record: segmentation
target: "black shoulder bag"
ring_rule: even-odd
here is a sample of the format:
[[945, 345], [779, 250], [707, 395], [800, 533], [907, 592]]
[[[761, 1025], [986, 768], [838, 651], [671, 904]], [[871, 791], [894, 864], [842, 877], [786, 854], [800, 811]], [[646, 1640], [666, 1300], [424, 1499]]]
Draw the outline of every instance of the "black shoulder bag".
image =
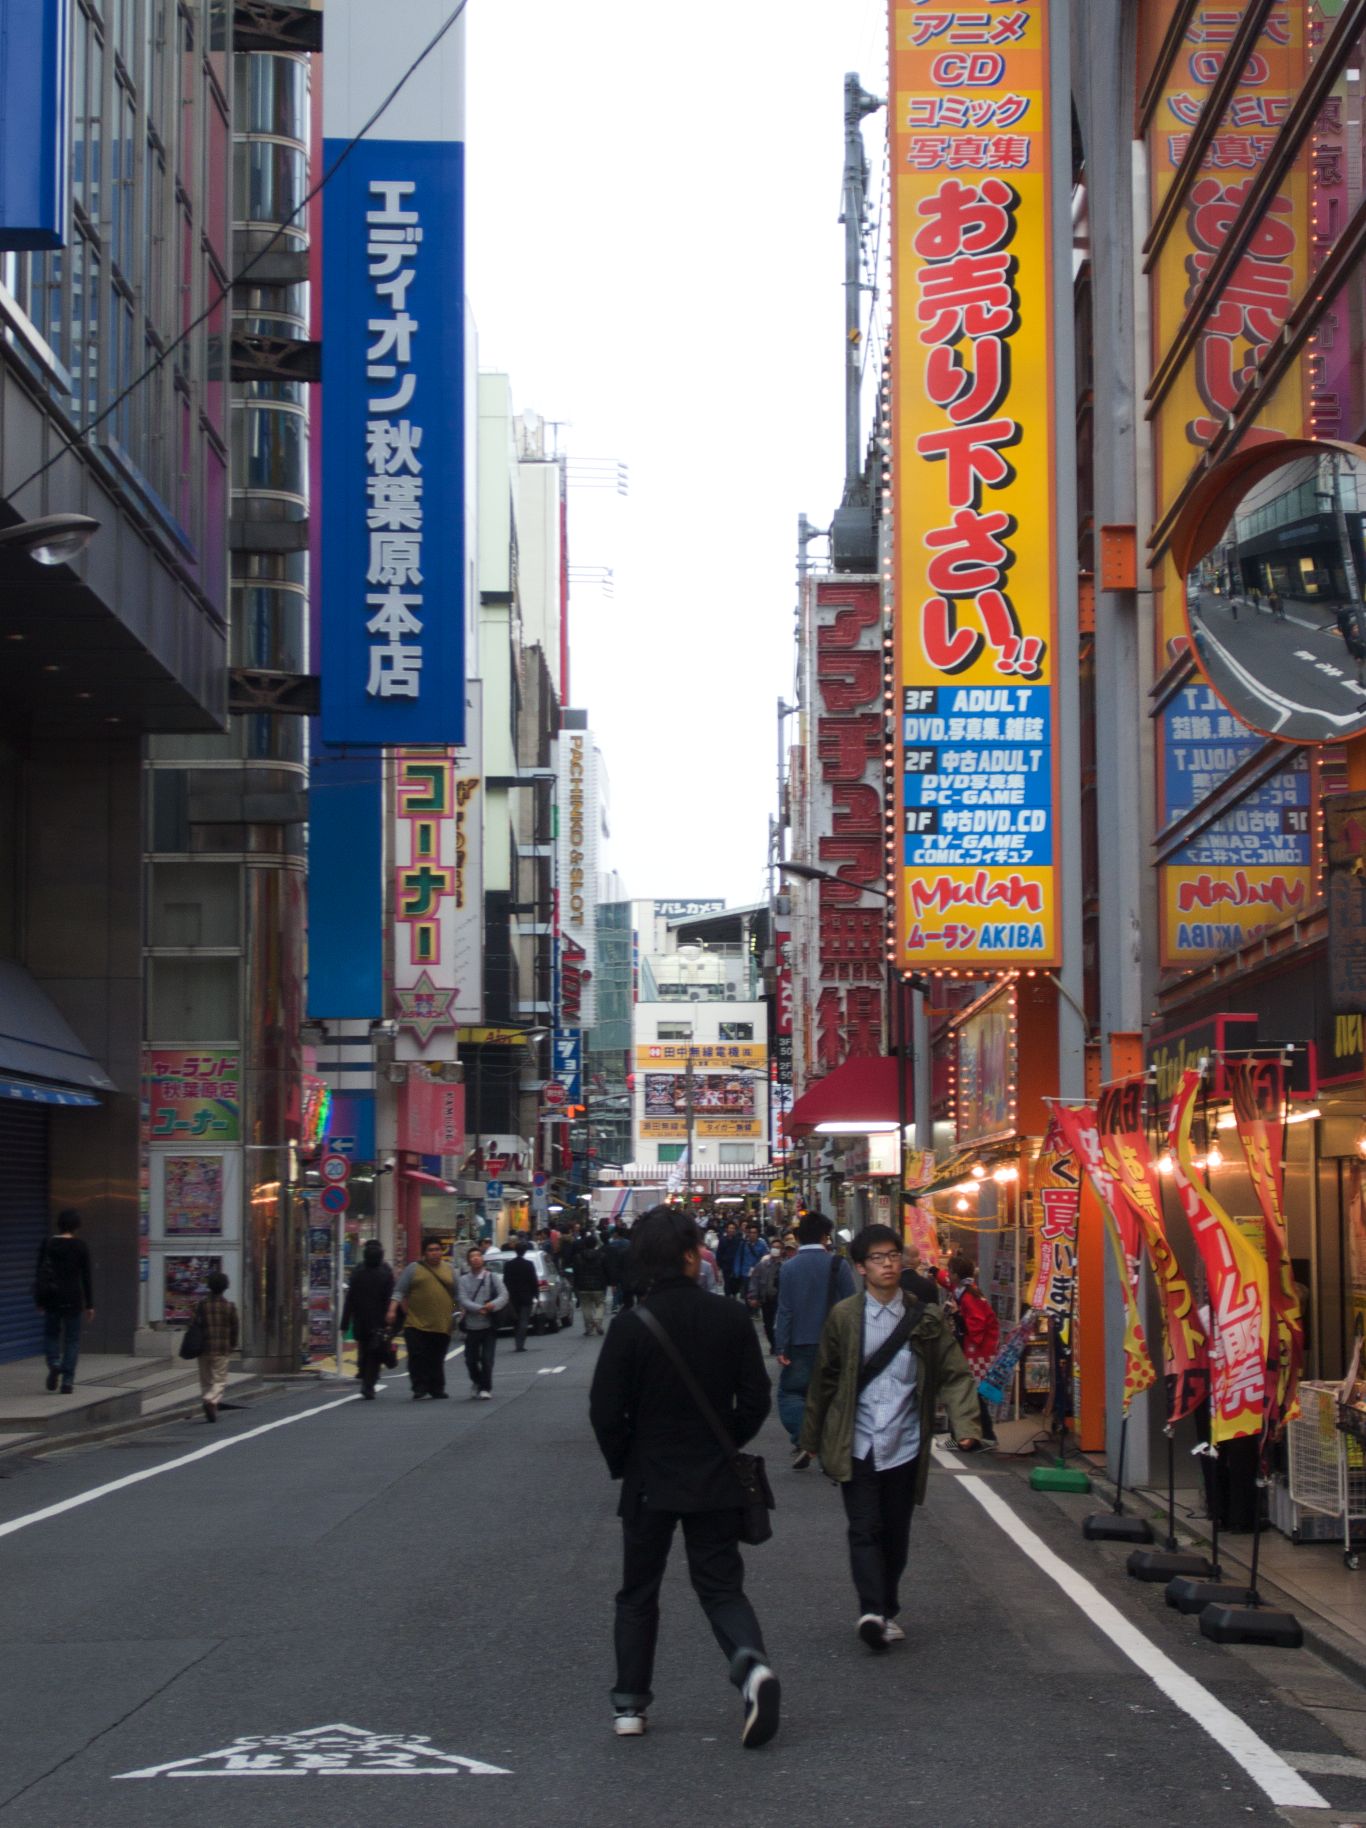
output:
[[886, 1370], [901, 1349], [908, 1343], [911, 1332], [925, 1311], [925, 1302], [917, 1300], [906, 1305], [894, 1330], [869, 1358], [861, 1363], [857, 1381], [857, 1392], [861, 1394], [866, 1387]]
[[638, 1305], [634, 1311], [660, 1346], [675, 1369], [702, 1417], [716, 1437], [741, 1486], [743, 1494], [740, 1541], [755, 1547], [770, 1539], [773, 1531], [768, 1513], [776, 1506], [762, 1456], [738, 1450], [697, 1381], [664, 1328], [646, 1308]]
[[193, 1315], [182, 1336], [179, 1347], [179, 1357], [184, 1360], [198, 1359], [205, 1351], [207, 1343], [207, 1331], [204, 1318], [203, 1303], [199, 1302], [193, 1312]]

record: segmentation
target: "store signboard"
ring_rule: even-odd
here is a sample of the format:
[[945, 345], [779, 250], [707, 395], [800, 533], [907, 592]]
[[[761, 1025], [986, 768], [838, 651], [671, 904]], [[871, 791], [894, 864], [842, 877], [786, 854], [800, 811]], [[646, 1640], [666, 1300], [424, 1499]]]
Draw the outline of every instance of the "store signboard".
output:
[[553, 1036], [553, 1078], [565, 1087], [567, 1104], [577, 1105], [583, 1102], [582, 1054], [583, 1030], [577, 1027], [572, 1029], [557, 1028]]
[[767, 1071], [767, 1048], [763, 1043], [745, 1042], [662, 1042], [637, 1044], [635, 1051], [635, 1070], [684, 1070], [690, 1059], [695, 1071]]
[[428, 1156], [461, 1155], [466, 1149], [464, 1085], [432, 1076], [425, 1066], [410, 1065], [397, 1099], [397, 1146], [400, 1150]]
[[[761, 1120], [741, 1117], [699, 1117], [694, 1118], [692, 1132], [695, 1139], [733, 1139], [758, 1138], [764, 1133]], [[665, 1140], [686, 1140], [688, 1129], [686, 1117], [652, 1117], [640, 1119], [638, 1134], [644, 1139]]]
[[240, 1100], [240, 1050], [232, 1047], [188, 1050], [150, 1046], [143, 1049], [143, 1071], [148, 1101], [147, 1137], [151, 1145], [183, 1145], [189, 1141], [217, 1145], [241, 1141]]
[[[448, 750], [397, 750], [394, 759], [393, 851], [394, 863], [393, 934], [393, 1013], [399, 1025], [394, 1054], [398, 1061], [453, 1060], [458, 1024], [479, 1022], [482, 1014], [483, 881], [482, 858], [482, 789], [477, 748]], [[469, 727], [473, 744], [479, 741], [479, 701], [477, 687], [471, 694]]]
[[995, 971], [1060, 962], [1059, 888], [1054, 828], [1057, 782], [1051, 314], [1051, 157], [1047, 0], [1001, 9], [934, 9], [894, 2], [892, 54], [893, 273], [895, 340], [893, 419], [896, 545], [897, 868], [898, 958], [903, 967]]
[[828, 1074], [850, 1057], [873, 1057], [882, 1053], [885, 1016], [885, 903], [870, 896], [862, 885], [884, 881], [884, 748], [882, 610], [878, 585], [824, 578], [806, 586], [812, 593], [808, 611], [815, 656], [815, 704], [811, 807], [815, 865], [838, 879], [811, 886], [817, 914], [812, 980], [808, 986], [811, 1038], [809, 1076]]
[[717, 1114], [723, 1112], [752, 1116], [756, 1108], [755, 1080], [747, 1075], [663, 1073], [645, 1073], [644, 1078], [644, 1111], [647, 1116], [666, 1115], [687, 1110], [690, 1088], [692, 1107], [695, 1113]]
[[[6, 0], [3, 12], [4, 54], [0, 61], [0, 248], [34, 250], [64, 248], [69, 232], [69, 191], [72, 163], [69, 141], [70, 93], [69, 23], [73, 12], [67, 0]], [[82, 146], [88, 156], [98, 157], [89, 139]]]
[[597, 755], [592, 734], [587, 729], [564, 729], [558, 740], [558, 812], [557, 875], [561, 970], [566, 956], [575, 959], [581, 977], [574, 1025], [592, 1029], [595, 1022], [596, 916], [598, 892], [600, 812]]
[[[454, 745], [464, 740], [465, 482], [466, 411], [463, 220], [463, 21], [427, 50], [449, 18], [446, 0], [409, 0], [400, 8], [373, 5], [373, 0], [329, 0], [322, 164], [330, 176], [324, 195], [323, 312], [327, 375], [323, 464], [322, 735], [327, 744], [362, 746]], [[402, 98], [372, 118], [401, 80]]]
[[[1162, 964], [1170, 969], [1186, 967], [1238, 946], [1262, 932], [1306, 913], [1314, 900], [1310, 760], [1300, 752], [1161, 861]], [[1172, 696], [1160, 714], [1159, 784], [1164, 828], [1198, 808], [1233, 771], [1264, 746], [1263, 739], [1233, 716], [1205, 683], [1190, 683]]]

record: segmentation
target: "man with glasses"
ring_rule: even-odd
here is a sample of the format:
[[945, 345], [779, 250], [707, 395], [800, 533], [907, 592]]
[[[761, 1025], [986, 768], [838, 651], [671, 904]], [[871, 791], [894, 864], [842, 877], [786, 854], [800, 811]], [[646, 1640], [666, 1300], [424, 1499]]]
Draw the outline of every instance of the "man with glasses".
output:
[[980, 1446], [976, 1382], [942, 1312], [905, 1293], [901, 1288], [902, 1242], [892, 1228], [876, 1225], [865, 1228], [853, 1241], [850, 1252], [863, 1280], [863, 1291], [836, 1304], [825, 1323], [807, 1396], [800, 1442], [803, 1452], [818, 1455], [826, 1474], [840, 1484], [846, 1512], [852, 1573], [860, 1607], [857, 1635], [878, 1654], [906, 1636], [898, 1624], [899, 1582], [907, 1561], [913, 1509], [926, 1495], [935, 1404], [943, 1402], [960, 1449], [971, 1452]]

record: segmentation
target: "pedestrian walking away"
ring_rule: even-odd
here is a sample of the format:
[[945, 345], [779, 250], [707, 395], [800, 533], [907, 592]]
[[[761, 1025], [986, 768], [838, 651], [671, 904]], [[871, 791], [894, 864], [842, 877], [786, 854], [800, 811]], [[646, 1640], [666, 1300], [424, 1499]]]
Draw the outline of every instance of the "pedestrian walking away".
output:
[[350, 1327], [357, 1347], [357, 1377], [361, 1383], [363, 1399], [374, 1400], [379, 1375], [390, 1343], [387, 1320], [395, 1283], [392, 1267], [384, 1259], [382, 1244], [377, 1240], [368, 1240], [363, 1247], [362, 1262], [353, 1268], [348, 1282], [341, 1319], [343, 1336]]
[[572, 1260], [571, 1279], [582, 1317], [585, 1337], [592, 1334], [602, 1335], [604, 1328], [604, 1313], [607, 1285], [607, 1265], [604, 1251], [592, 1233], [586, 1233], [576, 1246]]
[[459, 1278], [458, 1296], [465, 1342], [465, 1359], [473, 1399], [490, 1400], [497, 1335], [496, 1313], [508, 1305], [508, 1294], [501, 1277], [486, 1268], [482, 1247], [473, 1246], [466, 1253], [466, 1268]]
[[82, 1322], [94, 1319], [93, 1279], [89, 1249], [78, 1235], [81, 1225], [80, 1213], [68, 1208], [58, 1214], [56, 1235], [46, 1240], [39, 1251], [33, 1290], [35, 1303], [44, 1315], [44, 1344], [47, 1369], [46, 1390], [72, 1393], [81, 1340]]
[[520, 1235], [513, 1240], [514, 1257], [505, 1263], [503, 1279], [514, 1318], [515, 1351], [523, 1353], [526, 1349], [526, 1339], [538, 1290], [538, 1276], [534, 1263], [527, 1259], [528, 1242]]
[[775, 1326], [778, 1296], [779, 1273], [783, 1263], [795, 1253], [796, 1246], [785, 1243], [769, 1250], [750, 1271], [748, 1298], [751, 1309], [759, 1312], [770, 1352], [774, 1351]]
[[944, 1313], [901, 1289], [902, 1241], [890, 1227], [875, 1224], [860, 1232], [850, 1247], [864, 1284], [862, 1291], [835, 1305], [825, 1323], [806, 1403], [801, 1444], [839, 1484], [845, 1508], [851, 1568], [859, 1606], [856, 1633], [879, 1654], [906, 1636], [896, 1621], [900, 1610], [899, 1583], [907, 1561], [913, 1508], [925, 1499], [935, 1407], [942, 1401], [960, 1449], [973, 1452], [980, 1444], [975, 1381]]
[[446, 1399], [445, 1363], [456, 1312], [455, 1276], [451, 1264], [445, 1259], [443, 1242], [438, 1236], [424, 1236], [421, 1258], [406, 1266], [395, 1287], [385, 1322], [391, 1332], [397, 1323], [400, 1303], [404, 1310], [403, 1328], [412, 1398]]
[[[742, 1698], [741, 1744], [752, 1749], [770, 1740], [779, 1728], [780, 1687], [767, 1658], [759, 1623], [744, 1590], [740, 1537], [744, 1494], [733, 1465], [661, 1343], [638, 1315], [623, 1314], [607, 1333], [592, 1380], [590, 1421], [612, 1477], [622, 1481], [623, 1574], [615, 1611], [616, 1680], [611, 1693], [616, 1735], [635, 1738], [646, 1731], [659, 1626], [659, 1594], [675, 1530], [681, 1524], [690, 1579]], [[707, 1297], [697, 1282], [701, 1240], [695, 1220], [679, 1208], [656, 1207], [639, 1219], [631, 1234], [632, 1275], [643, 1304], [665, 1333], [738, 1449], [754, 1436], [771, 1407], [771, 1392], [755, 1330], [743, 1306]]]
[[208, 1422], [215, 1423], [226, 1387], [231, 1357], [240, 1344], [240, 1321], [236, 1305], [225, 1298], [230, 1279], [221, 1271], [213, 1271], [206, 1278], [207, 1295], [197, 1305], [195, 1316], [203, 1330], [203, 1345], [197, 1361], [203, 1411]]
[[798, 1250], [780, 1269], [773, 1345], [781, 1368], [778, 1386], [778, 1411], [794, 1450], [793, 1467], [804, 1471], [812, 1458], [800, 1445], [805, 1400], [826, 1318], [836, 1302], [855, 1293], [854, 1274], [847, 1261], [831, 1253], [832, 1222], [822, 1213], [814, 1210], [804, 1215], [797, 1226]]
[[[971, 1371], [979, 1381], [992, 1364], [1000, 1345], [1000, 1322], [976, 1281], [976, 1265], [961, 1251], [950, 1256], [946, 1273], [941, 1271], [939, 1281], [949, 1290], [951, 1323]], [[986, 1401], [979, 1396], [979, 1431], [984, 1441], [993, 1445], [996, 1439], [994, 1425]]]

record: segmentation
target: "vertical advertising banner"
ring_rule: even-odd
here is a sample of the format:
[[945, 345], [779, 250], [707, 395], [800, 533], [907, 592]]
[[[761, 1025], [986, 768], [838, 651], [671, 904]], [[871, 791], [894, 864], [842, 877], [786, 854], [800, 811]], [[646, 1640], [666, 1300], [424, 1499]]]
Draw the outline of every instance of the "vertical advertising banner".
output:
[[583, 977], [576, 1023], [585, 1028], [593, 1028], [596, 1018], [594, 974], [596, 966], [596, 917], [598, 889], [600, 811], [595, 746], [591, 732], [585, 729], [567, 728], [558, 737], [558, 818], [557, 869], [559, 924], [562, 948], [567, 940], [570, 955], [578, 960]]
[[1269, 1296], [1275, 1346], [1275, 1428], [1278, 1433], [1285, 1420], [1298, 1412], [1296, 1395], [1304, 1358], [1304, 1325], [1290, 1257], [1283, 1198], [1284, 1162], [1285, 1063], [1280, 1059], [1254, 1057], [1225, 1062], [1225, 1072], [1247, 1168], [1262, 1216]]
[[1060, 931], [1054, 829], [1057, 760], [1054, 665], [1055, 625], [1047, 0], [1026, 0], [1012, 8], [931, 9], [892, 1], [893, 432], [896, 553], [898, 956], [901, 967], [992, 970], [1059, 963]]
[[452, 1060], [458, 1025], [478, 1023], [482, 1017], [483, 872], [482, 867], [482, 779], [477, 773], [480, 716], [476, 693], [468, 715], [475, 748], [458, 750], [402, 749], [394, 754], [393, 861], [393, 1014], [399, 1025], [394, 1054], [399, 1061]]
[[814, 1007], [810, 1074], [826, 1075], [849, 1057], [871, 1057], [882, 1053], [886, 975], [884, 903], [873, 905], [863, 885], [884, 881], [883, 818], [884, 811], [881, 606], [877, 585], [823, 579], [814, 583], [815, 709], [812, 827], [816, 866], [843, 880], [819, 883], [817, 936], [810, 999]]
[[323, 393], [322, 736], [328, 744], [360, 746], [451, 745], [464, 741], [465, 419], [463, 237], [463, 25], [457, 22], [405, 83], [400, 95], [358, 142], [354, 138], [447, 20], [448, 0], [408, 0], [401, 8], [377, 6], [370, 0], [329, 0], [323, 158], [331, 176], [324, 194], [323, 335], [327, 377]]
[[1106, 1164], [1113, 1179], [1114, 1197], [1127, 1204], [1144, 1238], [1162, 1301], [1166, 1377], [1169, 1381], [1169, 1419], [1173, 1422], [1190, 1413], [1209, 1396], [1210, 1376], [1208, 1342], [1196, 1310], [1193, 1293], [1166, 1236], [1156, 1170], [1145, 1130], [1147, 1078], [1138, 1076], [1103, 1086], [1098, 1100], [1097, 1121]]
[[1267, 1271], [1265, 1260], [1200, 1179], [1194, 1163], [1191, 1134], [1195, 1102], [1202, 1082], [1199, 1071], [1186, 1071], [1169, 1111], [1169, 1136], [1175, 1186], [1201, 1256], [1210, 1293], [1212, 1324], [1210, 1347], [1212, 1378], [1211, 1435], [1213, 1442], [1262, 1433], [1268, 1402], [1268, 1330]]
[[1070, 1320], [1073, 1304], [1081, 1181], [1075, 1152], [1065, 1139], [1055, 1116], [1046, 1134], [1033, 1174], [1035, 1217], [1036, 1273], [1029, 1306], [1063, 1324]]

